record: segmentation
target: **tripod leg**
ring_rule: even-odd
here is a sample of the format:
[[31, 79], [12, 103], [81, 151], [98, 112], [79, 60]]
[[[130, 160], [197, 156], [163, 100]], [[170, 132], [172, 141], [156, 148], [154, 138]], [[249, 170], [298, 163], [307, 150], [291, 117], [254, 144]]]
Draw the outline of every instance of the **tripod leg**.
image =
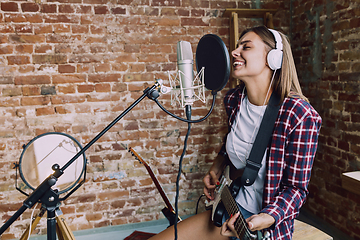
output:
[[28, 236], [31, 235], [31, 234], [36, 227], [40, 220], [44, 214], [46, 210], [45, 208], [41, 208], [40, 212], [36, 215], [34, 220], [32, 221], [31, 226], [31, 230], [29, 225], [29, 227], [28, 227], [21, 237], [20, 240], [24, 240], [28, 239]]
[[75, 240], [75, 238], [69, 227], [66, 222], [62, 212], [59, 208], [57, 208], [56, 213], [57, 228], [57, 232], [59, 239], [60, 240]]
[[48, 209], [47, 212], [47, 240], [56, 240], [56, 222], [55, 209]]

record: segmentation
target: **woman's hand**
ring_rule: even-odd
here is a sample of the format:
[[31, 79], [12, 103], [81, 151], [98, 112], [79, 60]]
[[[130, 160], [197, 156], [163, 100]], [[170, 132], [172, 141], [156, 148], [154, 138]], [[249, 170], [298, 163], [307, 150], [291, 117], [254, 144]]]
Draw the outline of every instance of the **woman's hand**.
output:
[[[248, 226], [249, 230], [254, 231], [261, 230], [267, 228], [268, 228], [275, 223], [275, 219], [271, 216], [269, 214], [263, 213], [259, 213], [261, 214], [253, 215], [245, 220], [247, 221]], [[240, 213], [238, 213], [233, 216], [231, 216], [228, 220], [223, 223], [221, 230], [221, 235], [229, 237], [235, 236], [235, 237], [239, 238], [235, 229], [234, 230], [234, 225], [237, 218], [239, 217]]]
[[210, 171], [203, 179], [204, 185], [205, 183], [204, 189], [204, 193], [209, 200], [213, 200], [214, 198], [214, 191], [216, 187], [216, 186], [219, 182], [218, 183], [218, 179], [214, 171]]
[[237, 218], [238, 218], [240, 214], [239, 212], [232, 216], [224, 222], [221, 228], [221, 232], [219, 233], [223, 236], [230, 237], [235, 237], [239, 238], [235, 229], [234, 230], [234, 225]]
[[268, 228], [274, 224], [275, 223], [275, 219], [271, 216], [269, 214], [263, 213], [259, 213], [261, 214], [253, 215], [245, 220], [248, 224], [251, 231], [261, 230], [267, 228]]
[[225, 157], [221, 155], [217, 155], [217, 156], [214, 160], [212, 165], [210, 168], [209, 172], [207, 173], [203, 179], [204, 185], [205, 183], [204, 189], [204, 193], [208, 199], [209, 200], [213, 200], [214, 198], [214, 191], [216, 187], [217, 184], [219, 184], [219, 179], [221, 175], [226, 163], [225, 161]]

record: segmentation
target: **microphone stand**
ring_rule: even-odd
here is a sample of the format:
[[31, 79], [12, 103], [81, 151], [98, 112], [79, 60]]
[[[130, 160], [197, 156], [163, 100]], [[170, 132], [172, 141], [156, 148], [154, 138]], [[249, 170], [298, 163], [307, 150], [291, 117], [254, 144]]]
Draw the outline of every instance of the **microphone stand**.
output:
[[54, 173], [48, 176], [28, 197], [23, 203], [23, 204], [15, 213], [0, 229], [0, 235], [2, 235], [8, 228], [27, 208], [31, 208], [39, 201], [40, 201], [47, 206], [47, 240], [56, 240], [56, 220], [55, 218], [56, 214], [55, 212], [58, 206], [59, 202], [59, 195], [57, 191], [50, 188], [55, 185], [59, 177], [63, 175], [64, 171], [79, 157], [88, 149], [100, 138], [112, 127], [129, 112], [139, 103], [143, 100], [146, 96], [154, 101], [160, 94], [154, 90], [160, 85], [157, 81], [153, 86], [144, 90], [142, 95], [123, 112], [106, 127], [94, 138], [85, 146], [71, 159], [61, 168], [57, 163], [52, 166]]

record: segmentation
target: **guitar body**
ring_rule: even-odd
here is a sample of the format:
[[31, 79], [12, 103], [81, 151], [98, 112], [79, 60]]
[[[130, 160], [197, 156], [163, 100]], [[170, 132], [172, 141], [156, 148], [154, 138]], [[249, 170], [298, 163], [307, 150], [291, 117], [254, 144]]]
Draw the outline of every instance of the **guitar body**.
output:
[[213, 218], [213, 222], [215, 226], [220, 227], [222, 226], [222, 220], [224, 215], [226, 211], [224, 204], [221, 201], [217, 206], [215, 210], [214, 209]]
[[180, 219], [179, 216], [177, 220], [175, 212], [170, 210], [168, 207], [165, 207], [161, 210], [163, 214], [168, 220], [170, 225], [169, 226], [169, 227], [175, 224], [175, 222], [179, 222], [181, 221], [181, 217]]
[[[235, 200], [235, 199], [241, 187], [240, 177], [233, 182], [230, 178], [230, 171], [229, 166], [227, 166], [221, 179], [220, 184], [215, 191], [215, 200], [211, 203], [213, 204], [212, 213], [212, 219], [215, 226], [221, 227], [223, 223], [223, 215], [227, 212], [229, 216], [235, 214], [240, 211], [240, 209]], [[244, 218], [240, 212], [240, 215], [236, 221], [234, 225], [238, 235], [241, 240], [263, 240], [262, 233], [259, 231], [253, 232], [249, 230], [246, 222]]]

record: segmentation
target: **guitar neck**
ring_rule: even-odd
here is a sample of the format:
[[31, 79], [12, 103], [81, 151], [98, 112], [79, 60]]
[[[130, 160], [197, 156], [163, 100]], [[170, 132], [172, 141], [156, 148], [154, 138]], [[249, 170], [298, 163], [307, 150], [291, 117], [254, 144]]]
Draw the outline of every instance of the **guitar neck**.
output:
[[158, 181], [156, 177], [153, 172], [149, 166], [144, 164], [144, 165], [153, 181], [159, 192], [168, 209], [172, 212], [174, 212], [174, 209], [167, 196], [162, 187]]
[[162, 187], [158, 181], [158, 179], [157, 179], [149, 165], [142, 159], [140, 155], [135, 152], [135, 150], [130, 147], [129, 150], [136, 158], [137, 159], [144, 165], [146, 169], [158, 190], [169, 211], [175, 213], [174, 209], [167, 196]]
[[245, 234], [249, 239], [254, 239], [253, 235], [247, 226], [247, 224], [242, 214], [241, 213], [238, 205], [235, 200], [232, 196], [230, 190], [228, 186], [227, 187], [226, 185], [221, 194], [221, 200], [223, 203], [227, 212], [230, 216], [234, 215], [239, 212], [240, 212], [240, 215], [237, 219], [234, 224], [235, 229], [241, 240]]

